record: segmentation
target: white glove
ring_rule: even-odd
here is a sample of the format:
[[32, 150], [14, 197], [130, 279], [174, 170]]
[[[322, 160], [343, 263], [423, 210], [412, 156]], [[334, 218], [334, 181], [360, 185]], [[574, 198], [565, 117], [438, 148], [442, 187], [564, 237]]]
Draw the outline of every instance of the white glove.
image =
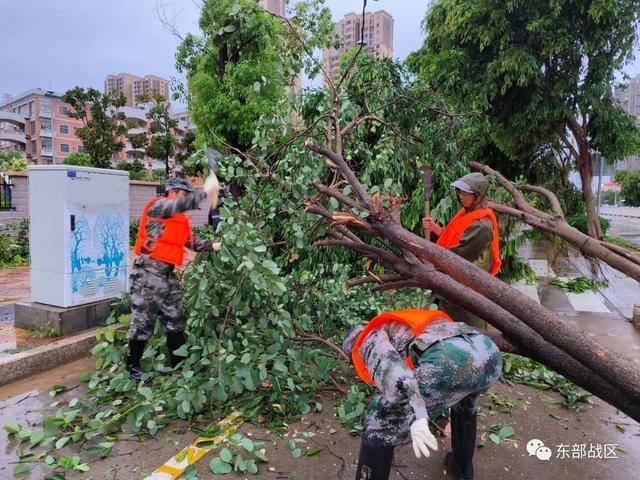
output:
[[427, 459], [430, 455], [428, 447], [435, 451], [439, 450], [436, 438], [431, 434], [427, 418], [422, 418], [412, 423], [410, 427], [411, 438], [414, 452], [417, 458], [419, 459], [423, 456]]
[[217, 177], [212, 170], [205, 182], [203, 186], [203, 190], [208, 194], [211, 199], [211, 205], [214, 210], [217, 207], [218, 201], [218, 195], [220, 186]]

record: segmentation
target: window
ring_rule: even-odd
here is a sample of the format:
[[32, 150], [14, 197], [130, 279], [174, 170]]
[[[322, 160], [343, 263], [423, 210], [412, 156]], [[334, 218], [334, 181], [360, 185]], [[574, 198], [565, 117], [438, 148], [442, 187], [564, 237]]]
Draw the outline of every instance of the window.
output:
[[77, 149], [78, 153], [84, 153], [84, 146], [82, 145], [78, 145]]
[[60, 133], [63, 134], [68, 134], [69, 132], [69, 127], [66, 125], [60, 125]]
[[60, 150], [62, 153], [66, 153], [70, 152], [70, 148], [69, 144], [61, 144], [60, 146]]
[[59, 113], [62, 115], [68, 115], [68, 108], [65, 106], [60, 106], [59, 109]]

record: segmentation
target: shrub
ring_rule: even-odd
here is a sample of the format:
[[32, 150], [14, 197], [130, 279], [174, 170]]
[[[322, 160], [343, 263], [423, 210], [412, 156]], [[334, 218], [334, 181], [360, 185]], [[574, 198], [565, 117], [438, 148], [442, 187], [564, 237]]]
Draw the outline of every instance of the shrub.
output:
[[[569, 218], [567, 218], [567, 222], [573, 227], [579, 230], [583, 233], [588, 234], [587, 223], [587, 218], [586, 213], [582, 214], [579, 214]], [[607, 218], [599, 217], [600, 225], [604, 235], [608, 233], [610, 226], [610, 222]]]

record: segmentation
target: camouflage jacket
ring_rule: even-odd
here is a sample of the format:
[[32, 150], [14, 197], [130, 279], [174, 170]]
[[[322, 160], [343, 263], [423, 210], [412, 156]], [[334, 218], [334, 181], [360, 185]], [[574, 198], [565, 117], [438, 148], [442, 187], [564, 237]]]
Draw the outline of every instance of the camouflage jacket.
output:
[[414, 373], [405, 363], [405, 357], [411, 357], [417, 367], [420, 355], [428, 348], [439, 341], [460, 335], [481, 333], [475, 329], [461, 322], [453, 322], [437, 321], [428, 326], [420, 335], [416, 336], [408, 326], [397, 322], [389, 323], [373, 331], [365, 340], [360, 350], [363, 359], [372, 377], [384, 400], [389, 403], [398, 403], [409, 402], [417, 418], [428, 418], [426, 406]]

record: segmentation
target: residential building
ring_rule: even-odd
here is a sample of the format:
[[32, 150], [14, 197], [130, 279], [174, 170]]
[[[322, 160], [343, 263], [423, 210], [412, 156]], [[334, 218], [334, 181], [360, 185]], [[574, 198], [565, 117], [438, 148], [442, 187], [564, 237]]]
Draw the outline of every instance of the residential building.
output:
[[107, 76], [104, 82], [104, 93], [114, 95], [121, 93], [127, 98], [126, 105], [134, 108], [137, 104], [137, 97], [142, 94], [154, 92], [158, 92], [170, 102], [169, 80], [155, 75], [148, 75], [141, 77], [127, 73], [121, 73], [117, 75], [111, 74]]
[[393, 57], [393, 31], [394, 21], [392, 16], [384, 10], [374, 12], [366, 12], [364, 16], [364, 26], [362, 15], [357, 13], [348, 13], [340, 21], [335, 24], [335, 29], [340, 41], [340, 47], [336, 49], [324, 49], [323, 54], [324, 70], [332, 80], [338, 71], [340, 54], [363, 42], [366, 53], [378, 59], [389, 58]]
[[[640, 73], [634, 77], [630, 79], [628, 84], [615, 90], [614, 96], [623, 110], [636, 117], [636, 123], [640, 129]], [[616, 161], [615, 170], [626, 170], [628, 171], [640, 169], [640, 159], [636, 156], [632, 156], [617, 162]]]
[[268, 11], [284, 17], [286, 16], [286, 0], [260, 0], [260, 4], [264, 9]]
[[36, 88], [15, 97], [0, 106], [0, 149], [22, 151], [31, 164], [51, 164], [62, 163], [70, 153], [83, 151], [82, 141], [75, 136], [75, 129], [82, 126], [82, 121], [74, 119], [68, 116], [70, 105], [62, 101], [62, 93]]

